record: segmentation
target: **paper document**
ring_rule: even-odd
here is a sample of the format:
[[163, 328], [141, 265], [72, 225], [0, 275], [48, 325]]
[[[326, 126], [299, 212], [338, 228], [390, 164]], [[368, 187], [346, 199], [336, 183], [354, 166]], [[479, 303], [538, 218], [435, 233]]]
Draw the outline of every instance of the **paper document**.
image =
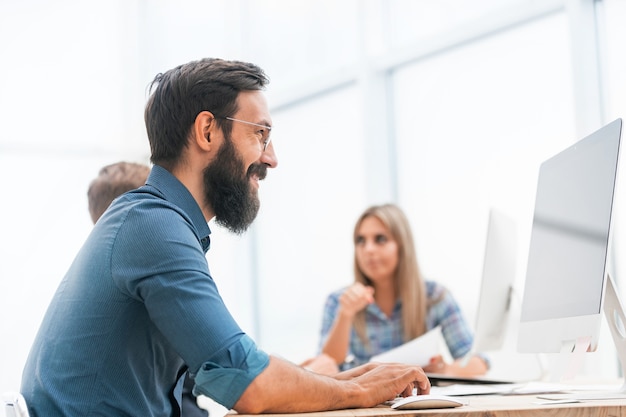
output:
[[440, 326], [438, 326], [423, 335], [408, 342], [398, 347], [372, 357], [371, 362], [395, 362], [421, 366], [427, 365], [432, 357], [441, 353], [441, 346], [443, 339]]

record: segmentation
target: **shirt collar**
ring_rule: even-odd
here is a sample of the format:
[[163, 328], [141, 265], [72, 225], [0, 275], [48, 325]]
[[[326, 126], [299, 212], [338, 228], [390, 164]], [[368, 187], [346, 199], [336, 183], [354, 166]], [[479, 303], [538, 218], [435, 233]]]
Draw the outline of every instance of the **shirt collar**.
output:
[[181, 208], [189, 217], [196, 231], [198, 239], [202, 245], [205, 254], [210, 246], [210, 229], [206, 220], [198, 204], [189, 191], [176, 177], [163, 167], [154, 165], [148, 178], [146, 184], [153, 187], [163, 195], [165, 199]]

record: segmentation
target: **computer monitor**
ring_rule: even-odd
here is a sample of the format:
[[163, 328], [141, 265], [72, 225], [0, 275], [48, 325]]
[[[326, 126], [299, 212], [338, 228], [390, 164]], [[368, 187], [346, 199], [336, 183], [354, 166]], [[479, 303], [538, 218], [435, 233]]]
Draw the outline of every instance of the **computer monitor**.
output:
[[[608, 258], [610, 254], [612, 213], [622, 126], [622, 119], [617, 119], [547, 160], [541, 165], [538, 180], [518, 338], [518, 352], [541, 353], [584, 351], [594, 351], [598, 343], [605, 289], [613, 300], [617, 295], [607, 277]], [[607, 315], [610, 325], [619, 308], [612, 304], [612, 313]]]
[[516, 222], [506, 214], [496, 209], [490, 209], [484, 255], [480, 294], [475, 324], [474, 341], [471, 353], [480, 352], [495, 351], [501, 349], [504, 343], [511, 307], [515, 283], [517, 267], [517, 231]]

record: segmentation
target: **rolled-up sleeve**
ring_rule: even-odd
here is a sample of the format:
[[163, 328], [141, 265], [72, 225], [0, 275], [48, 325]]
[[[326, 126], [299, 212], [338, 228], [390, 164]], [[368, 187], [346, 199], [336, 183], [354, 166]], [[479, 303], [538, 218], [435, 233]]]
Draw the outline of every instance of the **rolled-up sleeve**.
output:
[[258, 349], [254, 343], [247, 335], [243, 335], [238, 341], [227, 349], [227, 359], [221, 359], [220, 364], [213, 362], [204, 362], [195, 377], [194, 395], [206, 395], [227, 408], [232, 408], [248, 386], [269, 364], [269, 356], [263, 351]]

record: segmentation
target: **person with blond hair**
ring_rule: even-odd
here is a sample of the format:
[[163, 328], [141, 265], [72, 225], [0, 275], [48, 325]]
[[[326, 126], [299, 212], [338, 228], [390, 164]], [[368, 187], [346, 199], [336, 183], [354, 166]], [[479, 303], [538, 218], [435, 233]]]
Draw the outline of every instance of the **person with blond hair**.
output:
[[443, 286], [433, 281], [426, 281], [419, 270], [414, 242], [408, 219], [402, 210], [395, 204], [369, 206], [359, 217], [354, 228], [354, 284], [329, 294], [325, 303], [321, 334], [320, 351], [335, 359], [343, 370], [369, 362], [371, 357], [401, 345], [439, 326], [451, 354], [455, 361], [448, 364], [441, 355], [434, 356], [428, 365], [423, 367], [426, 372], [459, 376], [476, 376], [484, 374], [488, 369], [487, 359], [481, 355], [465, 358], [472, 346], [473, 335], [458, 305], [450, 292]]

